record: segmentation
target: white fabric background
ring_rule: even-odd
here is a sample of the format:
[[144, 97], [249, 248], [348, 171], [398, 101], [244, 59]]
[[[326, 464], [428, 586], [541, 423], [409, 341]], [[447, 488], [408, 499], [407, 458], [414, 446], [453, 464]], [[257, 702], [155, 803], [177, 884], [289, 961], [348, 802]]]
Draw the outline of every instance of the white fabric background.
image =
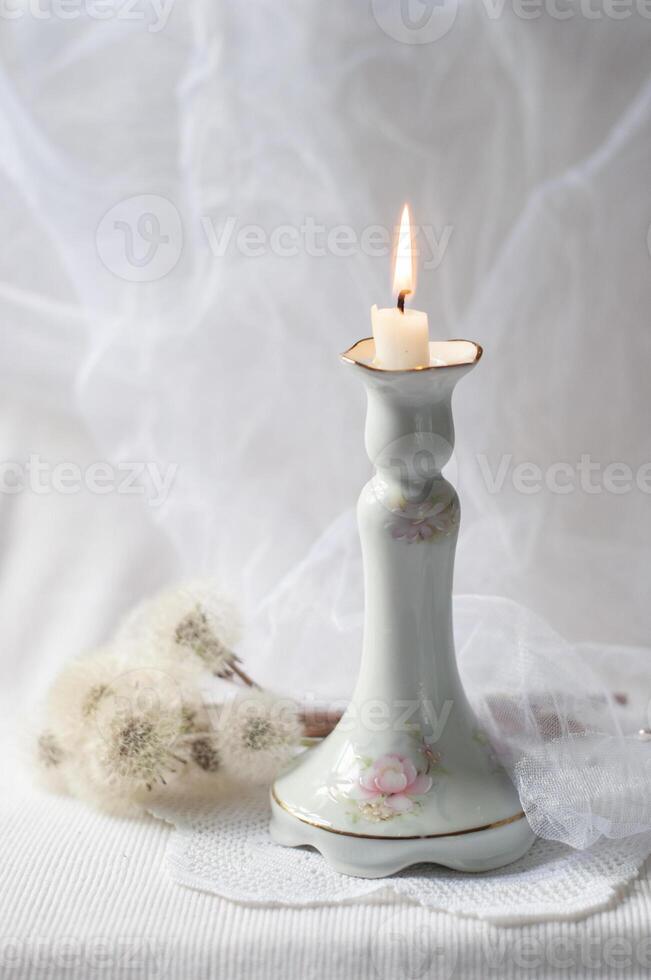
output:
[[[138, 460], [179, 465], [173, 493], [155, 510], [133, 495], [0, 493], [1, 702], [7, 724], [29, 713], [29, 698], [68, 656], [107, 637], [118, 613], [160, 584], [203, 571], [217, 572], [240, 597], [249, 618], [246, 659], [261, 678], [278, 680], [280, 663], [288, 665], [287, 688], [345, 695], [355, 671], [361, 610], [356, 540], [348, 513], [369, 470], [362, 448], [363, 395], [336, 355], [369, 331], [369, 306], [390, 301], [390, 260], [362, 255], [243, 258], [233, 247], [220, 259], [211, 254], [200, 218], [274, 227], [311, 218], [325, 226], [391, 224], [408, 198], [417, 222], [454, 230], [440, 269], [420, 272], [416, 305], [429, 311], [432, 336], [468, 336], [485, 345], [485, 359], [456, 395], [456, 478], [464, 510], [455, 583], [456, 591], [506, 595], [530, 605], [570, 640], [648, 646], [649, 495], [555, 494], [488, 493], [475, 457], [486, 454], [494, 471], [503, 453], [544, 466], [588, 454], [603, 464], [622, 461], [635, 468], [651, 458], [649, 363], [651, 92], [647, 63], [651, 21], [637, 14], [617, 21], [608, 16], [522, 19], [509, 4], [494, 18], [483, 4], [460, 3], [448, 34], [429, 45], [402, 44], [383, 33], [367, 2], [188, 2], [174, 4], [160, 32], [143, 19], [37, 18], [29, 11], [0, 23], [0, 200], [1, 460], [22, 461], [32, 452], [57, 461]], [[151, 283], [126, 283], [99, 260], [97, 230], [106, 211], [141, 194], [162, 196], [179, 211], [182, 231], [168, 229], [181, 257], [171, 273]], [[65, 856], [45, 829], [57, 824], [47, 807], [20, 844], [30, 876], [16, 930], [35, 930], [49, 880], [66, 887]], [[197, 896], [177, 902], [204, 903], [202, 930], [237, 915]], [[8, 827], [19, 820], [27, 789], [7, 795]], [[354, 933], [339, 925], [342, 909], [323, 919], [344, 947]], [[96, 901], [107, 908], [110, 894], [98, 869]], [[82, 913], [79, 896], [70, 891], [70, 924]], [[245, 945], [247, 929], [243, 912], [232, 937]], [[95, 832], [90, 816], [83, 832], [88, 848]], [[202, 942], [202, 931], [186, 935], [190, 945]]]

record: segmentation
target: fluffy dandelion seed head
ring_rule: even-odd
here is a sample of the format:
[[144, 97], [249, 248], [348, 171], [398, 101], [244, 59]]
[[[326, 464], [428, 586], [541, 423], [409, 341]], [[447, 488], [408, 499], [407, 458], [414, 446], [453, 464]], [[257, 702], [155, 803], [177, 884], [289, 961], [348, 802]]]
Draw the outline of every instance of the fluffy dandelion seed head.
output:
[[262, 783], [270, 781], [295, 752], [302, 738], [302, 728], [296, 705], [287, 699], [262, 691], [253, 691], [244, 693], [225, 706], [219, 718], [215, 734], [218, 750], [224, 769], [235, 778], [252, 783]]
[[105, 648], [73, 660], [65, 666], [53, 684], [47, 696], [45, 707], [46, 726], [55, 733], [65, 750], [73, 754], [83, 747], [101, 719], [103, 708], [108, 704], [115, 705], [116, 699], [131, 700], [135, 697], [166, 702], [181, 702], [183, 691], [190, 691], [191, 697], [196, 697], [196, 675], [182, 664], [171, 662], [163, 656], [157, 658], [154, 650], [147, 648], [145, 644], [132, 642]]
[[40, 785], [49, 792], [62, 793], [67, 792], [67, 783], [66, 774], [68, 758], [59, 740], [52, 731], [44, 729], [37, 732], [29, 732], [29, 742], [24, 745], [28, 749], [35, 774]]
[[220, 757], [214, 741], [210, 736], [206, 735], [194, 739], [191, 744], [191, 756], [194, 763], [203, 771], [209, 773], [217, 772], [220, 768]]
[[187, 653], [193, 654], [201, 660], [206, 668], [216, 673], [223, 673], [226, 677], [230, 672], [230, 666], [234, 657], [233, 652], [226, 647], [217, 632], [211, 625], [208, 617], [203, 607], [198, 603], [195, 608], [185, 616], [177, 625], [174, 632], [174, 645]]
[[210, 580], [199, 580], [163, 593], [145, 601], [130, 614], [123, 624], [118, 634], [118, 641], [135, 640], [163, 651], [171, 658], [184, 660], [196, 670], [208, 670], [216, 673], [227, 672], [233, 659], [233, 652], [241, 633], [240, 619], [233, 601], [222, 593], [216, 583]]
[[110, 692], [112, 680], [126, 669], [126, 661], [110, 648], [104, 648], [72, 660], [64, 667], [52, 685], [47, 695], [44, 710], [46, 723], [67, 751], [71, 753], [84, 743], [97, 709], [103, 698]]
[[[150, 619], [148, 627], [124, 631], [112, 645], [76, 659], [65, 666], [50, 689], [44, 708], [43, 728], [38, 737], [34, 733], [28, 743], [34, 770], [47, 789], [67, 792], [110, 813], [133, 816], [145, 813], [154, 798], [179, 788], [186, 800], [200, 795], [202, 799], [213, 799], [220, 776], [214, 775], [220, 766], [219, 751], [211, 736], [209, 709], [203, 704], [198, 656], [182, 656], [171, 650], [173, 634], [169, 632], [165, 643], [163, 634], [149, 628]], [[200, 635], [212, 621], [207, 615], [198, 621]], [[167, 620], [178, 624], [178, 606]], [[189, 603], [183, 599], [182, 609], [187, 613]]]
[[184, 763], [183, 746], [177, 744], [181, 734], [179, 717], [165, 712], [160, 712], [154, 717], [136, 713], [126, 717], [117, 716], [111, 721], [109, 736], [97, 757], [108, 782], [121, 785], [126, 789], [128, 784], [133, 784], [135, 788], [150, 788], [159, 783], [167, 783]]
[[181, 730], [184, 735], [189, 735], [205, 729], [206, 723], [204, 719], [204, 712], [199, 710], [197, 706], [187, 702], [183, 702], [181, 706]]
[[200, 699], [199, 691], [180, 684], [175, 673], [150, 668], [128, 671], [113, 679], [110, 693], [100, 698], [86, 744], [90, 781], [105, 795], [115, 795], [138, 802], [152, 790], [175, 783], [182, 777], [190, 755], [192, 736], [204, 730], [206, 725], [206, 712]]
[[61, 765], [64, 758], [64, 753], [54, 734], [49, 731], [44, 731], [38, 736], [37, 744], [40, 761], [44, 768], [53, 768]]
[[269, 719], [257, 717], [249, 719], [243, 724], [242, 731], [242, 743], [248, 749], [255, 752], [264, 751], [274, 744], [278, 739], [278, 734], [275, 727]]
[[90, 718], [94, 716], [103, 697], [110, 695], [111, 691], [110, 684], [103, 682], [92, 685], [84, 695], [81, 705], [81, 713], [84, 718]]

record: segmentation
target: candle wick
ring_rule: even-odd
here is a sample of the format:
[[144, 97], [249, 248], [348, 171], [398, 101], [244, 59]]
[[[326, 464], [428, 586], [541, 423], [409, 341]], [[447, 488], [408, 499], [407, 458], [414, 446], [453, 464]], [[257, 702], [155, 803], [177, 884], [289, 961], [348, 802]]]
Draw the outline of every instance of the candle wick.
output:
[[400, 290], [397, 302], [397, 307], [400, 311], [400, 312], [404, 314], [404, 309], [405, 299], [407, 295], [411, 293], [410, 289]]

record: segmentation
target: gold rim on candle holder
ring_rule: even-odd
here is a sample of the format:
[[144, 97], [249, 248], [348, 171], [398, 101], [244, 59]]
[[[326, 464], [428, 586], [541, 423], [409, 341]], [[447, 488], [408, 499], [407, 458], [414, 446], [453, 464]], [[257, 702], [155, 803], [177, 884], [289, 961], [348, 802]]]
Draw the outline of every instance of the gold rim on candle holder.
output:
[[372, 354], [375, 350], [374, 337], [367, 337], [358, 341], [340, 355], [342, 361], [376, 372], [391, 374], [419, 373], [427, 371], [461, 367], [475, 364], [482, 358], [483, 348], [477, 342], [460, 338], [438, 341], [430, 341], [430, 358], [432, 354], [432, 345], [439, 345], [466, 344], [474, 348], [474, 356], [469, 359], [462, 360], [453, 363], [433, 364], [401, 369], [385, 368], [368, 360], [359, 360], [353, 354], [362, 345], [372, 344]]
[[365, 368], [369, 371], [378, 371], [384, 374], [400, 374], [419, 373], [423, 371], [439, 371], [443, 368], [464, 367], [477, 363], [484, 352], [483, 347], [474, 340], [466, 340], [461, 337], [455, 337], [449, 340], [430, 340], [430, 358], [432, 354], [432, 347], [441, 344], [467, 344], [474, 348], [474, 357], [461, 361], [457, 361], [446, 364], [424, 364], [418, 367], [408, 368], [384, 368], [368, 359], [361, 361], [354, 356], [354, 352], [362, 345], [373, 344], [372, 353], [375, 354], [375, 342], [373, 337], [364, 337], [339, 355], [347, 364], [355, 364], [359, 367]]
[[386, 840], [399, 841], [437, 839], [460, 836], [494, 829], [514, 823], [525, 817], [524, 810], [513, 815], [494, 822], [470, 828], [433, 834], [422, 835], [394, 836], [366, 834], [341, 830], [312, 821], [296, 812], [276, 795], [275, 788], [272, 788], [271, 794], [274, 801], [278, 806], [293, 817], [306, 824], [320, 830], [339, 835], [374, 840]]

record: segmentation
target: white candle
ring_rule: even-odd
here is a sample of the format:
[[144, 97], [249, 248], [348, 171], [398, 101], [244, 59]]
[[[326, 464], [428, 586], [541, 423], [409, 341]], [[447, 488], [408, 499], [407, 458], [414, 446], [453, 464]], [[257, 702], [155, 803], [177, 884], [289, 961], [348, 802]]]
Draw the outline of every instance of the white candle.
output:
[[371, 309], [372, 330], [375, 343], [375, 353], [374, 364], [385, 369], [401, 370], [425, 366], [429, 364], [429, 343], [428, 318], [425, 312], [408, 309], [402, 312], [396, 307], [379, 309], [375, 304]]
[[403, 370], [427, 366], [430, 362], [428, 317], [425, 312], [403, 308], [405, 296], [413, 291], [414, 278], [413, 273], [411, 232], [408, 208], [405, 204], [402, 215], [396, 255], [394, 279], [394, 293], [399, 297], [399, 306], [380, 309], [375, 305], [371, 308], [372, 331], [375, 343], [375, 354], [374, 363], [379, 367], [391, 370]]

